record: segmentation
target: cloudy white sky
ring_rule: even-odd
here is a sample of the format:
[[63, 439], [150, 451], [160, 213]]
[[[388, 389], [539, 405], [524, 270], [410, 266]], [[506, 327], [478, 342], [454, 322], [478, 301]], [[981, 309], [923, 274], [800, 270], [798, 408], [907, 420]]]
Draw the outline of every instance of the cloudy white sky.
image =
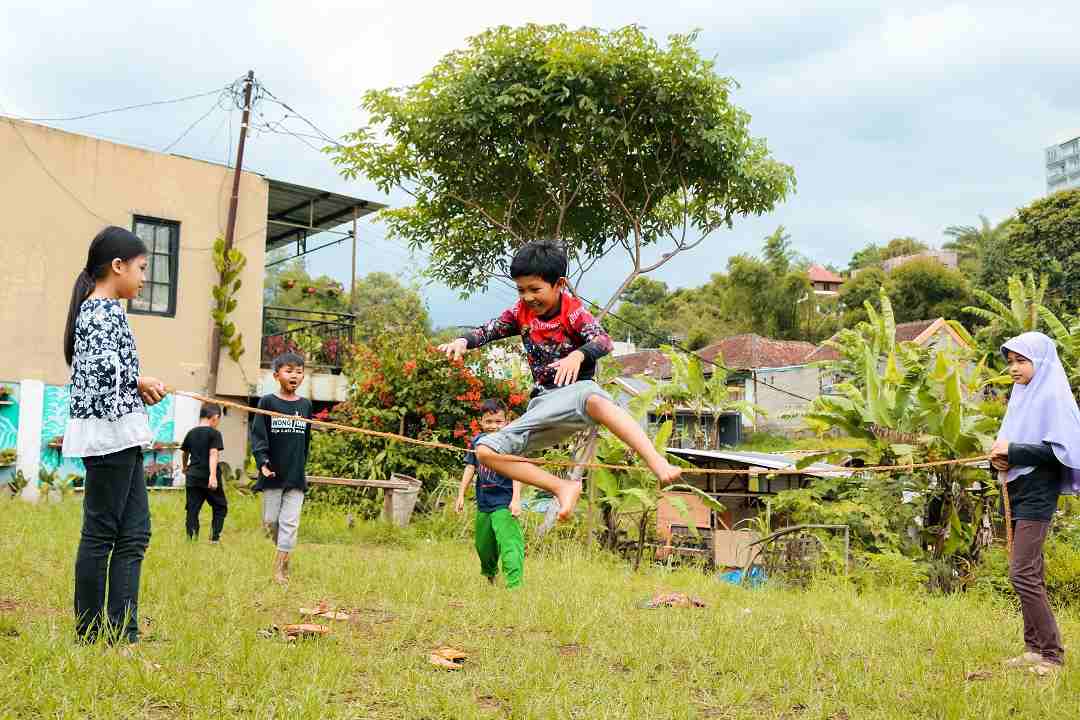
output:
[[[768, 217], [747, 219], [656, 274], [673, 286], [697, 285], [725, 266], [728, 255], [759, 249], [762, 237], [782, 223], [800, 251], [816, 260], [844, 265], [854, 249], [901, 234], [940, 244], [944, 226], [976, 222], [980, 212], [996, 221], [1044, 192], [1043, 147], [1080, 134], [1080, 94], [1075, 72], [1080, 63], [1080, 5], [1074, 2], [947, 4], [938, 3], [780, 2], [644, 2], [636, 0], [447, 3], [412, 0], [303, 3], [147, 2], [5, 2], [0, 10], [0, 108], [11, 116], [67, 116], [152, 100], [180, 97], [221, 86], [252, 68], [270, 90], [335, 136], [363, 123], [358, 101], [366, 89], [413, 83], [444, 54], [489, 25], [551, 22], [612, 28], [635, 22], [657, 36], [700, 28], [699, 50], [742, 85], [733, 100], [751, 113], [753, 133], [767, 138], [776, 157], [795, 166], [798, 192]], [[253, 136], [245, 164], [270, 176], [400, 205], [404, 196], [384, 196], [368, 183], [342, 181], [326, 158], [291, 137], [265, 134]], [[210, 99], [53, 125], [155, 149], [166, 147], [210, 108]], [[447, 288], [428, 286], [424, 290], [436, 325], [476, 323], [500, 309], [509, 296], [504, 287], [464, 304]], [[381, 238], [379, 227], [364, 227], [360, 271], [382, 270], [409, 277], [424, 260]], [[229, 119], [215, 110], [174, 147], [172, 152], [221, 161], [227, 156]], [[593, 272], [583, 289], [587, 296], [605, 300], [624, 275], [624, 261], [616, 259]], [[310, 270], [348, 278], [349, 250], [341, 246], [311, 256]], [[268, 120], [282, 117], [267, 107]]]

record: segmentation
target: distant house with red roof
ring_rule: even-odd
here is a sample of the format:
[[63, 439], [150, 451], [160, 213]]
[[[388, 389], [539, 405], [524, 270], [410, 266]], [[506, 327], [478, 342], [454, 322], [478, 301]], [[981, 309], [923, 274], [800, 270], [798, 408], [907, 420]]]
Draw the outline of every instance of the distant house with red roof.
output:
[[807, 269], [807, 274], [815, 294], [822, 295], [837, 295], [845, 281], [843, 277], [817, 264], [813, 264]]
[[[743, 424], [759, 429], [765, 428], [789, 431], [803, 429], [801, 417], [819, 395], [828, 393], [839, 379], [834, 369], [818, 365], [839, 360], [839, 353], [827, 344], [817, 346], [807, 342], [774, 340], [751, 333], [725, 338], [694, 353], [703, 360], [705, 374], [711, 374], [712, 362], [721, 363], [729, 370], [728, 383], [733, 399], [751, 402], [763, 410], [765, 415], [744, 414]], [[661, 350], [649, 349], [612, 358], [622, 370], [616, 383], [628, 394], [635, 395], [645, 388], [643, 379], [664, 380], [671, 378], [671, 364]], [[960, 347], [967, 341], [942, 318], [934, 320], [901, 323], [896, 326], [896, 340], [931, 347]], [[676, 415], [676, 436], [694, 437], [693, 426], [698, 421], [696, 417], [683, 418]], [[715, 419], [703, 418], [708, 427], [716, 427]]]
[[[768, 426], [783, 429], [794, 429], [802, 424], [797, 416], [820, 392], [819, 369], [807, 365], [807, 359], [817, 348], [812, 343], [769, 339], [755, 334], [744, 334], [725, 338], [694, 353], [703, 361], [705, 375], [711, 374], [713, 363], [720, 363], [729, 370], [728, 385], [732, 392], [732, 399], [749, 401], [761, 408], [766, 414], [755, 417], [751, 414], [744, 416], [744, 424], [756, 427]], [[643, 350], [612, 358], [620, 366], [621, 376], [617, 381], [624, 391], [634, 396], [644, 388], [635, 377], [665, 380], [671, 377], [671, 364], [660, 350]], [[683, 430], [677, 417], [677, 436]], [[687, 419], [692, 424], [696, 419]]]

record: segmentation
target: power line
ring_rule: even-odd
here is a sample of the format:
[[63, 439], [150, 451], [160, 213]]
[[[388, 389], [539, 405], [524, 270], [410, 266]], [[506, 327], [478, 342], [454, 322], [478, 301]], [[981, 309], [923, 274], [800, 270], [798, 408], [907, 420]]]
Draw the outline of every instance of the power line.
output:
[[185, 129], [173, 142], [163, 148], [162, 153], [167, 153], [187, 136], [192, 130], [217, 109], [220, 109], [220, 103], [221, 97], [225, 95], [225, 91], [223, 91], [206, 112]]
[[270, 99], [282, 107], [291, 114], [304, 122], [316, 132], [323, 139], [333, 145], [341, 147], [340, 143], [322, 130], [310, 120], [301, 114], [289, 105], [282, 101], [267, 88], [263, 85], [263, 89]]
[[[96, 212], [54, 175], [26, 139], [18, 125], [13, 119], [8, 118], [8, 122], [19, 138], [24, 147], [44, 173], [49, 177], [51, 181], [88, 214], [107, 225], [116, 225], [109, 219], [104, 217]], [[0, 110], [4, 109], [0, 105]]]
[[33, 122], [63, 122], [87, 119], [104, 115], [157, 106], [178, 103], [217, 94], [231, 87], [231, 82], [230, 84], [210, 91], [178, 98], [144, 103], [116, 108], [80, 115], [64, 117], [15, 117], [14, 119]]

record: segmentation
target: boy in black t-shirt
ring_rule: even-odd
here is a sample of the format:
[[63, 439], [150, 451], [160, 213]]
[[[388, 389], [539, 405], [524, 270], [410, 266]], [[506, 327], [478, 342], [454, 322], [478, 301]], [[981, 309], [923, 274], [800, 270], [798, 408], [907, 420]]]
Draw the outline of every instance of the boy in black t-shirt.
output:
[[310, 423], [303, 421], [312, 417], [312, 402], [296, 394], [305, 376], [304, 358], [294, 353], [285, 353], [273, 359], [272, 368], [280, 389], [275, 393], [264, 395], [257, 404], [259, 408], [292, 417], [254, 416], [251, 429], [251, 443], [259, 473], [256, 490], [263, 492], [263, 520], [270, 530], [277, 547], [274, 563], [274, 581], [283, 584], [288, 580], [289, 558], [296, 544], [301, 511], [307, 486], [305, 470], [311, 438]]
[[223, 438], [217, 428], [220, 421], [221, 409], [217, 404], [204, 404], [200, 410], [200, 424], [187, 433], [180, 448], [182, 453], [182, 469], [186, 478], [186, 529], [189, 539], [197, 539], [200, 530], [199, 515], [204, 502], [210, 503], [212, 511], [211, 543], [218, 543], [228, 509], [224, 488], [217, 471], [220, 455], [223, 448]]

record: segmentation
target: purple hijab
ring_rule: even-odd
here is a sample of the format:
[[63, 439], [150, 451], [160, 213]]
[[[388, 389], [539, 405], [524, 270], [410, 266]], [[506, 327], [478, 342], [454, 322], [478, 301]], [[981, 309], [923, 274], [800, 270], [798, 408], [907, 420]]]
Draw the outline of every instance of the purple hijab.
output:
[[[1014, 385], [998, 438], [1017, 443], [1032, 444], [1049, 443], [1063, 468], [1062, 494], [1080, 494], [1080, 412], [1053, 340], [1042, 333], [1027, 332], [1003, 344], [1002, 351], [1006, 356], [1011, 351], [1032, 361], [1034, 368], [1033, 378], [1028, 385]], [[1007, 474], [1007, 482], [1033, 471], [1033, 467], [1011, 467]]]

